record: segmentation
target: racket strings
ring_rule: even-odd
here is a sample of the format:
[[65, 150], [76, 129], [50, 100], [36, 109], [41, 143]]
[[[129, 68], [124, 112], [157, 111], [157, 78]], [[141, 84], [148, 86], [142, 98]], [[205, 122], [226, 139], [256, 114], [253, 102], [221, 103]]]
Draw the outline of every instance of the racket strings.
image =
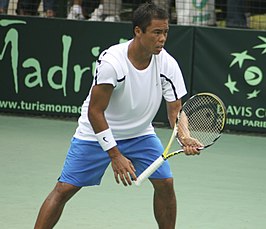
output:
[[[184, 106], [182, 111], [180, 115], [179, 126], [178, 128], [185, 129], [190, 135], [190, 137], [195, 138], [199, 141], [205, 146], [211, 145], [220, 135], [223, 128], [224, 127], [225, 113], [222, 106], [223, 106], [220, 101], [213, 97], [208, 95], [200, 95], [202, 96], [197, 96], [187, 102]], [[186, 119], [188, 120], [181, 120]]]

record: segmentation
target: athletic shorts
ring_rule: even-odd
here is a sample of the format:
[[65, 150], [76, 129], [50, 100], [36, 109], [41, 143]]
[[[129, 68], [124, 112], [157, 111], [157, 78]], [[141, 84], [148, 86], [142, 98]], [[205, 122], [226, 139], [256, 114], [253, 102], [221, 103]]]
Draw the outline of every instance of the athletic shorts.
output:
[[[61, 175], [58, 180], [78, 187], [99, 185], [106, 170], [111, 161], [107, 152], [103, 151], [98, 142], [82, 140], [76, 138], [72, 138], [71, 143], [62, 171]], [[121, 153], [132, 162], [136, 170], [136, 176], [140, 174], [163, 153], [163, 147], [159, 138], [155, 135], [147, 135], [138, 137], [127, 140], [117, 140], [117, 146]], [[172, 173], [168, 161], [165, 161], [162, 166], [155, 171], [149, 178], [160, 179], [168, 178], [172, 177]]]

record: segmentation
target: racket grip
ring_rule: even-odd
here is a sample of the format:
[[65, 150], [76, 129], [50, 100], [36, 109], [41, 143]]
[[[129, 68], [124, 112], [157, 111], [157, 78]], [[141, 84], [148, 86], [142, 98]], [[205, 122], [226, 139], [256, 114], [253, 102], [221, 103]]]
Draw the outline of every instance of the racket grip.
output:
[[149, 167], [140, 174], [135, 182], [135, 185], [138, 186], [139, 186], [152, 174], [163, 164], [164, 160], [165, 159], [161, 156], [153, 162]]

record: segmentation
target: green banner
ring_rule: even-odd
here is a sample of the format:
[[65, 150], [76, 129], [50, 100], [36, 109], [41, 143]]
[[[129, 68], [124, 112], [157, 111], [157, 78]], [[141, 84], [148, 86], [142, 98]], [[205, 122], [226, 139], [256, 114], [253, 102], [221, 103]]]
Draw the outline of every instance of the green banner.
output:
[[87, 95], [92, 81], [92, 72], [94, 71], [95, 63], [100, 53], [110, 45], [128, 40], [131, 36], [131, 31], [128, 24], [112, 24], [112, 28], [109, 23], [93, 23], [77, 21], [53, 20], [49, 20], [41, 18], [24, 18], [15, 17], [0, 19], [0, 75], [1, 79], [0, 90], [0, 108], [2, 111], [21, 112], [26, 113], [55, 115], [78, 116], [80, 112], [80, 106]]
[[[117, 23], [76, 21], [57, 19], [15, 17], [0, 15], [0, 111], [7, 112], [75, 117], [79, 116], [82, 103], [86, 97], [90, 88], [96, 60], [102, 51], [112, 45], [132, 38], [132, 28], [130, 23]], [[222, 98], [226, 105], [228, 114], [227, 129], [240, 131], [265, 132], [266, 128], [265, 88], [266, 32], [262, 31], [234, 30], [205, 27], [199, 27], [171, 25], [166, 46], [167, 51], [179, 62], [189, 92], [185, 99], [198, 92], [207, 91], [213, 92]], [[165, 104], [163, 102], [155, 121], [164, 123], [168, 123]]]
[[226, 104], [228, 116], [227, 123], [227, 129], [241, 131], [266, 132], [266, 81], [265, 77], [266, 71], [266, 32], [242, 30], [232, 30], [209, 28], [197, 28], [195, 32], [195, 44], [193, 69], [193, 92], [206, 91], [210, 91], [216, 94], [222, 98]]
[[[124, 42], [132, 38], [132, 27], [130, 23], [118, 23], [75, 21], [55, 19], [15, 17], [1, 15], [0, 20], [0, 110], [3, 111], [20, 113], [53, 115], [76, 116], [80, 114], [81, 106], [88, 93], [91, 83], [96, 61], [100, 53], [105, 49], [114, 44]], [[180, 59], [180, 64], [186, 77], [186, 80], [190, 86], [191, 71], [190, 64], [186, 69], [184, 66], [191, 62], [192, 48], [193, 29], [172, 27], [170, 31], [169, 41], [166, 47], [172, 55]], [[156, 118], [156, 122], [167, 122], [167, 116], [165, 112], [165, 107], [163, 104]]]

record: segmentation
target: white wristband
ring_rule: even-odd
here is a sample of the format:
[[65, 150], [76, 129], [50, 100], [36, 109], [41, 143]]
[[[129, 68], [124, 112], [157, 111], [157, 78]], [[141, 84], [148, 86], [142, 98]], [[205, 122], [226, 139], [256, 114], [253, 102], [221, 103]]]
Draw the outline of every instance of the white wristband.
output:
[[96, 134], [96, 137], [99, 143], [104, 151], [107, 151], [117, 145], [117, 144], [113, 136], [110, 128], [109, 128], [105, 130]]

